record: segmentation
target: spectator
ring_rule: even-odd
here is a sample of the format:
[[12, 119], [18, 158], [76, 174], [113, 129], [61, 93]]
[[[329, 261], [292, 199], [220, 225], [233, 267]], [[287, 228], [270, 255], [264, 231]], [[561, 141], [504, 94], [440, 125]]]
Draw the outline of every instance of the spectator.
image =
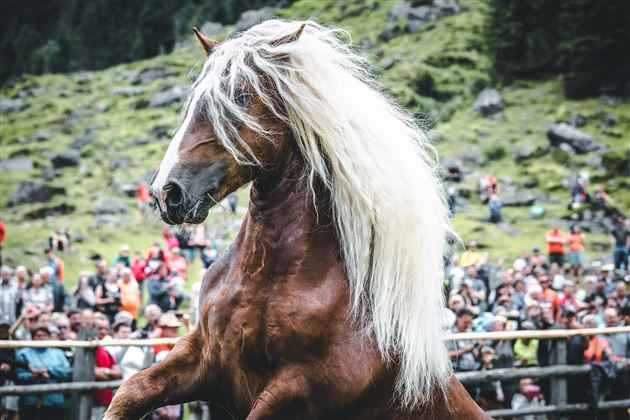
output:
[[116, 269], [110, 269], [107, 280], [103, 286], [99, 285], [96, 290], [96, 300], [95, 302], [98, 310], [106, 315], [110, 323], [113, 323], [114, 317], [121, 307], [121, 292], [117, 282], [118, 278]]
[[[514, 357], [515, 365], [523, 367], [534, 366], [538, 366], [538, 349], [539, 343], [538, 339], [532, 338], [520, 338], [515, 341], [513, 350], [514, 352]], [[521, 325], [521, 329], [527, 331], [536, 329], [532, 321], [524, 321]]]
[[185, 279], [187, 278], [187, 272], [188, 264], [185, 257], [181, 255], [181, 250], [177, 246], [171, 250], [171, 255], [169, 265], [171, 271], [177, 271], [182, 278]]
[[[16, 380], [16, 371], [18, 368], [29, 369], [28, 363], [18, 362], [16, 358], [16, 353], [15, 349], [8, 348], [4, 348], [0, 350], [0, 387], [13, 385]], [[18, 411], [18, 406], [19, 396], [5, 396], [0, 398], [0, 413], [6, 415], [7, 420], [16, 418]], [[11, 324], [7, 321], [0, 318], [0, 340], [10, 340], [10, 330]]]
[[42, 277], [38, 272], [31, 277], [31, 286], [24, 295], [24, 306], [27, 308], [34, 306], [46, 311], [52, 311], [53, 307], [53, 297], [51, 292], [43, 287], [43, 282]]
[[158, 305], [163, 312], [166, 312], [172, 309], [171, 297], [170, 293], [173, 286], [169, 282], [167, 275], [167, 269], [165, 265], [161, 265], [156, 276], [151, 277], [148, 282], [149, 303]]
[[46, 265], [53, 269], [53, 275], [51, 280], [53, 284], [58, 282], [63, 284], [65, 272], [63, 260], [55, 255], [52, 249], [48, 248], [43, 251], [46, 258]]
[[[451, 359], [454, 370], [458, 372], [468, 372], [477, 370], [480, 344], [476, 343], [471, 340], [448, 341], [449, 356]], [[462, 333], [471, 331], [473, 319], [473, 313], [466, 308], [458, 312], [455, 325], [452, 331], [453, 334]], [[464, 385], [464, 386], [472, 397], [475, 398], [476, 390], [474, 386]]]
[[502, 204], [501, 201], [496, 193], [491, 193], [488, 203], [488, 207], [490, 216], [489, 218], [490, 222], [494, 223], [498, 223], [502, 221], [502, 216], [501, 212], [502, 208]]
[[611, 240], [613, 248], [613, 253], [614, 267], [617, 269], [628, 269], [628, 250], [630, 247], [630, 231], [627, 227], [624, 218], [620, 216], [617, 218], [615, 226], [611, 233]]
[[460, 259], [460, 265], [465, 268], [472, 266], [480, 266], [483, 262], [483, 258], [481, 254], [477, 249], [478, 245], [476, 241], [471, 241], [468, 246], [468, 250], [463, 253]]
[[[504, 393], [501, 382], [497, 380], [487, 383], [483, 383], [479, 386], [478, 395], [479, 406], [485, 411], [489, 410], [500, 409], [505, 399]], [[495, 350], [489, 346], [483, 346], [480, 351], [480, 359], [481, 361], [479, 370], [484, 371], [494, 369], [496, 368], [495, 359]]]
[[64, 285], [59, 282], [54, 280], [54, 272], [53, 268], [49, 266], [41, 267], [39, 271], [43, 282], [43, 287], [49, 290], [53, 299], [53, 307], [52, 311], [59, 312], [69, 309], [70, 299]]
[[[174, 312], [166, 312], [159, 318], [158, 325], [159, 327], [158, 338], [177, 338], [179, 333], [179, 328], [182, 324]], [[158, 345], [154, 347], [154, 352], [155, 360], [158, 362], [162, 361], [174, 346], [172, 345]]]
[[89, 283], [93, 290], [95, 291], [99, 285], [104, 285], [106, 281], [109, 272], [109, 268], [108, 268], [105, 260], [100, 259], [96, 261], [95, 266], [96, 270], [94, 275], [90, 278]]
[[456, 254], [451, 258], [451, 262], [446, 272], [447, 277], [450, 291], [453, 293], [459, 289], [462, 282], [465, 276], [465, 272], [460, 263], [460, 259]]
[[133, 258], [131, 265], [132, 274], [138, 283], [139, 287], [140, 295], [142, 297], [144, 293], [144, 281], [147, 276], [147, 261], [142, 257], [140, 253], [136, 251]]
[[16, 321], [18, 312], [17, 311], [20, 298], [20, 292], [16, 283], [12, 282], [12, 274], [11, 269], [7, 266], [2, 266], [0, 269], [0, 321], [5, 321], [12, 325]]
[[94, 314], [93, 310], [89, 309], [84, 309], [81, 313], [81, 329], [90, 329], [94, 327]]
[[[524, 378], [519, 381], [518, 392], [513, 397], [511, 405], [512, 409], [515, 410], [540, 407], [545, 405], [544, 395], [540, 391], [540, 387], [534, 384], [534, 381], [530, 378]], [[526, 415], [524, 416], [518, 416], [517, 419], [530, 420], [542, 420], [546, 419], [546, 415]]]
[[68, 338], [72, 340], [76, 340], [79, 332], [81, 328], [82, 318], [81, 311], [75, 309], [69, 310], [68, 317], [70, 326], [70, 330], [68, 334]]
[[162, 311], [158, 305], [153, 304], [149, 304], [145, 309], [145, 316], [147, 320], [147, 325], [142, 328], [143, 334], [141, 335], [145, 338], [155, 338], [156, 335], [159, 334], [158, 326], [159, 320], [162, 315]]
[[120, 292], [120, 300], [121, 304], [120, 307], [123, 311], [127, 311], [132, 315], [133, 319], [131, 327], [135, 329], [137, 319], [140, 307], [140, 291], [137, 281], [132, 277], [132, 273], [129, 268], [125, 268], [122, 272], [121, 280], [118, 281], [118, 285]]
[[575, 283], [571, 280], [567, 280], [564, 282], [563, 293], [563, 297], [559, 299], [559, 305], [560, 311], [570, 310], [575, 313], [579, 312], [582, 307], [581, 305], [574, 296], [575, 290]]
[[571, 229], [569, 240], [569, 260], [573, 274], [576, 278], [580, 278], [582, 275], [582, 271], [585, 261], [585, 237], [579, 225], [574, 225]]
[[548, 246], [548, 256], [550, 264], [556, 263], [560, 267], [564, 266], [565, 245], [568, 241], [568, 237], [566, 233], [559, 230], [559, 225], [554, 225], [552, 229], [548, 231], [546, 235], [546, 239]]
[[[103, 347], [98, 347], [96, 353], [95, 376], [95, 381], [110, 381], [122, 378], [121, 370], [113, 356]], [[94, 397], [92, 411], [91, 415], [92, 419], [101, 419], [106, 410], [113, 398], [113, 393], [111, 389], [94, 391]], [[95, 320], [95, 327], [98, 333], [99, 340], [105, 339], [109, 334], [109, 321], [104, 317], [100, 317]]]
[[90, 281], [89, 277], [87, 273], [81, 273], [77, 282], [77, 285], [72, 295], [72, 301], [71, 305], [72, 309], [80, 310], [87, 309], [93, 309], [96, 301], [96, 297], [94, 291], [90, 286]]
[[170, 288], [171, 310], [178, 310], [180, 305], [185, 298], [184, 291], [185, 283], [185, 279], [180, 276], [178, 270], [173, 270], [172, 275], [169, 281]]
[[[16, 373], [18, 383], [26, 384], [37, 383], [57, 383], [71, 380], [72, 372], [70, 365], [63, 352], [56, 348], [25, 348], [17, 351], [17, 360], [29, 365], [30, 369], [19, 368]], [[47, 393], [42, 396], [35, 394], [26, 395], [21, 398], [19, 414], [21, 419], [64, 419], [64, 397], [62, 393]], [[50, 336], [48, 329], [44, 327], [38, 327], [33, 330], [33, 339], [37, 341], [48, 340]]]
[[532, 267], [533, 268], [537, 268], [537, 267], [546, 269], [547, 268], [547, 264], [546, 257], [541, 252], [541, 250], [539, 246], [534, 246], [532, 249], [532, 254], [530, 257], [530, 263]]
[[[108, 346], [107, 350], [116, 360], [122, 374], [122, 379], [125, 381], [134, 374], [138, 372], [148, 365], [148, 361], [152, 360], [152, 354], [147, 355], [147, 354], [141, 347], [135, 346]], [[131, 333], [132, 329], [130, 325], [123, 321], [115, 323], [113, 330], [115, 339], [127, 339], [131, 338]]]
[[149, 207], [150, 199], [150, 194], [148, 186], [144, 182], [139, 184], [137, 192], [138, 205], [141, 217], [144, 218], [146, 212]]
[[172, 248], [178, 247], [179, 249], [179, 242], [176, 237], [171, 226], [167, 225], [163, 228], [163, 237], [167, 246], [168, 251], [174, 249]]
[[238, 200], [238, 195], [235, 193], [231, 193], [227, 198], [230, 211], [234, 214], [236, 213]]
[[65, 233], [60, 227], [56, 227], [49, 239], [49, 243], [50, 249], [66, 253], [70, 252], [70, 238], [66, 231]]
[[211, 247], [206, 246], [208, 247], [204, 247], [201, 253], [201, 259], [204, 266], [204, 268], [208, 268], [215, 260], [217, 255], [217, 251]]
[[189, 262], [193, 261], [195, 257], [195, 247], [194, 242], [193, 229], [190, 224], [185, 223], [180, 226], [179, 230], [175, 234], [176, 238], [177, 238], [180, 245], [181, 255]]
[[122, 245], [119, 254], [116, 258], [113, 263], [113, 267], [115, 267], [121, 264], [125, 267], [127, 268], [131, 268], [130, 251], [130, 247], [127, 245]]

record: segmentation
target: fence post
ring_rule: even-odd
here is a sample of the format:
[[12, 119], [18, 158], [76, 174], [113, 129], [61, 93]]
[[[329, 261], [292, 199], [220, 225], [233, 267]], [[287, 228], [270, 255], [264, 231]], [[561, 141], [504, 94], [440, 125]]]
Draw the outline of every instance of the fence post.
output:
[[[77, 348], [75, 352], [73, 368], [73, 382], [91, 382], [95, 380], [96, 348]], [[91, 417], [91, 413], [93, 397], [93, 391], [79, 391], [72, 394], [72, 414], [71, 418], [78, 420], [89, 420]], [[92, 329], [86, 329], [78, 331], [77, 340], [88, 341], [97, 339], [98, 335], [96, 330]]]
[[[567, 404], [567, 382], [565, 377], [552, 377], [550, 382], [551, 388], [551, 404], [557, 406], [562, 406]], [[555, 342], [555, 350], [552, 354], [551, 361], [552, 366], [566, 365], [567, 361], [567, 339], [557, 339]], [[554, 416], [556, 419], [561, 420], [567, 418], [563, 416]]]

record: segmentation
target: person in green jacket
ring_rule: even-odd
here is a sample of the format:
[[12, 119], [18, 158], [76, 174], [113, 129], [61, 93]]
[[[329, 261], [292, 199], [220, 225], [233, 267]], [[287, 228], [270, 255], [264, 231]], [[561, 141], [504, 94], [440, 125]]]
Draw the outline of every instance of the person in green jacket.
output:
[[[17, 360], [29, 365], [30, 369], [20, 368], [16, 370], [16, 382], [22, 384], [49, 384], [70, 381], [72, 377], [72, 369], [62, 350], [57, 348], [25, 348], [17, 351]], [[64, 397], [62, 393], [50, 393], [46, 394], [31, 394], [21, 397], [19, 407], [19, 415], [21, 419], [43, 420], [64, 419]], [[33, 330], [32, 335], [34, 340], [50, 340], [50, 333], [46, 327], [38, 327]]]

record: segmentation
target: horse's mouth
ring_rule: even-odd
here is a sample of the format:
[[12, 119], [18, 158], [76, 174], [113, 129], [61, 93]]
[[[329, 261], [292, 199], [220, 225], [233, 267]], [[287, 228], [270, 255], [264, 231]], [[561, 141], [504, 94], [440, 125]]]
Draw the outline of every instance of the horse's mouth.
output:
[[164, 222], [171, 225], [179, 225], [183, 223], [198, 224], [203, 223], [206, 219], [210, 210], [218, 201], [213, 196], [218, 193], [213, 189], [204, 194], [195, 201], [190, 200], [186, 200], [180, 206], [174, 207], [168, 207], [166, 211], [160, 210], [160, 215]]

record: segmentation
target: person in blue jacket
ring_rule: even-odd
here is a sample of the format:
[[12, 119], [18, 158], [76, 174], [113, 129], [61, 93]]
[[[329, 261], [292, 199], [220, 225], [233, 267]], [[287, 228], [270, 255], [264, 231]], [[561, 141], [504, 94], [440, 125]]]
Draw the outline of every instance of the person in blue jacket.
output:
[[[70, 381], [72, 376], [72, 369], [62, 350], [57, 348], [25, 348], [17, 351], [17, 361], [28, 364], [30, 369], [16, 369], [16, 382], [22, 384], [49, 384]], [[48, 394], [32, 394], [21, 397], [19, 407], [19, 415], [21, 419], [45, 420], [64, 419], [64, 397], [62, 393], [50, 393]], [[33, 340], [50, 340], [50, 333], [46, 327], [37, 327], [32, 332]]]

